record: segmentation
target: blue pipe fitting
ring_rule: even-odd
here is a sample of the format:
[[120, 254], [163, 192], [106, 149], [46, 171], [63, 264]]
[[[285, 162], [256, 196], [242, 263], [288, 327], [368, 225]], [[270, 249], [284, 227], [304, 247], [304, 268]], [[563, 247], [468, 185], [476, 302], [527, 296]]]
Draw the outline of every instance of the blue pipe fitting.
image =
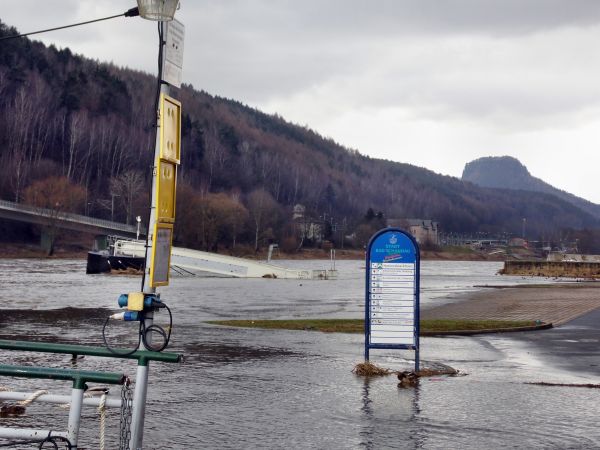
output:
[[[154, 294], [144, 294], [143, 307], [144, 310], [149, 309], [155, 306], [159, 306], [161, 303], [159, 296]], [[118, 306], [122, 308], [127, 308], [129, 305], [129, 294], [121, 294], [118, 299]]]

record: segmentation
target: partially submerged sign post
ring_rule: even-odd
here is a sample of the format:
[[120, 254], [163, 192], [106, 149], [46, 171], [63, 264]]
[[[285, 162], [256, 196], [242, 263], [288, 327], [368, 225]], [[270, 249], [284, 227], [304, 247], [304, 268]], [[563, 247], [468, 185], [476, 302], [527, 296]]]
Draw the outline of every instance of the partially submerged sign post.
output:
[[411, 235], [398, 228], [387, 228], [379, 231], [371, 239], [368, 245], [366, 255], [366, 296], [365, 319], [365, 360], [369, 361], [369, 349], [406, 349], [415, 351], [415, 371], [419, 371], [419, 293], [420, 271], [420, 254], [417, 242]]

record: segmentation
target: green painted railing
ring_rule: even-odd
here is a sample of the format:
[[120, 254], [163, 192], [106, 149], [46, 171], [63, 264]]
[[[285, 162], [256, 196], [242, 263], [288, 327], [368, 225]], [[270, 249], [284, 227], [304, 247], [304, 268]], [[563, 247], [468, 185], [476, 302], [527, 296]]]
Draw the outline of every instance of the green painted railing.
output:
[[27, 366], [0, 365], [0, 376], [8, 376], [24, 378], [49, 379], [56, 380], [69, 380], [73, 382], [73, 389], [85, 389], [85, 382], [91, 382], [107, 384], [123, 384], [127, 377], [123, 374], [76, 370], [70, 369], [50, 368], [46, 368]]
[[170, 363], [177, 363], [183, 361], [183, 355], [178, 353], [164, 352], [139, 351], [129, 354], [127, 349], [122, 349], [118, 348], [111, 351], [104, 347], [81, 346], [77, 345], [27, 341], [5, 340], [0, 340], [0, 349], [7, 350], [25, 351], [66, 354], [70, 354], [75, 357], [79, 355], [116, 358], [134, 359], [138, 360], [139, 365], [147, 365], [149, 361], [154, 361]]

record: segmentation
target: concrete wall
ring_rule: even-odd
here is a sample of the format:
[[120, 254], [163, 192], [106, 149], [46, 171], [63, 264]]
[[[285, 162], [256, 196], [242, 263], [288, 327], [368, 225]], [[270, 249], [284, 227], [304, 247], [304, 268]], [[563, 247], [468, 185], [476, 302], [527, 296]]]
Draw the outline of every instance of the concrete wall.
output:
[[600, 278], [600, 262], [581, 262], [559, 261], [505, 261], [504, 267], [501, 271], [502, 274], [509, 275], [539, 276], [548, 277], [588, 278], [595, 279]]

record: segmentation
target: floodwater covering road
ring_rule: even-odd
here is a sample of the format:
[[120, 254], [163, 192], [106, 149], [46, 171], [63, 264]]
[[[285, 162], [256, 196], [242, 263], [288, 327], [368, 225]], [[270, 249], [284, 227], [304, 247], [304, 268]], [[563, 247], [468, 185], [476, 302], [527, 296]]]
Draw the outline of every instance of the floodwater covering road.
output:
[[[362, 318], [364, 305], [364, 263], [360, 261], [338, 261], [339, 281], [254, 280], [196, 277], [176, 277], [160, 292], [175, 314], [171, 350], [185, 353], [186, 361], [181, 365], [151, 364], [144, 447], [184, 449], [313, 448], [341, 449], [352, 448], [444, 449], [453, 448], [599, 448], [600, 434], [594, 419], [600, 412], [600, 390], [569, 387], [547, 387], [532, 385], [526, 382], [599, 383], [600, 375], [588, 358], [585, 367], [560, 362], [580, 358], [577, 345], [554, 356], [552, 345], [545, 345], [569, 327], [539, 332], [537, 340], [520, 334], [421, 339], [421, 357], [425, 364], [444, 363], [462, 371], [466, 376], [425, 378], [417, 388], [399, 389], [394, 376], [367, 380], [350, 373], [354, 365], [362, 360], [363, 336], [299, 331], [244, 329], [207, 325], [206, 320], [232, 318]], [[85, 275], [85, 261], [0, 260], [0, 337], [100, 345], [103, 319], [115, 309], [117, 295], [139, 289], [139, 278], [126, 276]], [[496, 276], [501, 264], [485, 262], [422, 262], [422, 303], [424, 308], [452, 300], [456, 294], [473, 290], [475, 285], [532, 283], [542, 280]], [[66, 429], [67, 412], [53, 405], [33, 404], [24, 417], [0, 419], [1, 426], [39, 426]], [[69, 357], [0, 351], [0, 364], [26, 364], [72, 367]], [[54, 393], [69, 393], [68, 383], [2, 378], [0, 385], [21, 390], [49, 389]], [[75, 364], [79, 369], [136, 372], [133, 362], [86, 357]], [[393, 369], [411, 367], [411, 351], [372, 351], [372, 361]], [[81, 446], [97, 448], [98, 412], [88, 407], [83, 418]], [[114, 345], [132, 345], [135, 325], [113, 328]], [[564, 340], [596, 339], [593, 323], [587, 323]], [[118, 411], [110, 411], [108, 448], [114, 448], [117, 440]], [[281, 265], [314, 268], [329, 268], [329, 261], [285, 261]]]

